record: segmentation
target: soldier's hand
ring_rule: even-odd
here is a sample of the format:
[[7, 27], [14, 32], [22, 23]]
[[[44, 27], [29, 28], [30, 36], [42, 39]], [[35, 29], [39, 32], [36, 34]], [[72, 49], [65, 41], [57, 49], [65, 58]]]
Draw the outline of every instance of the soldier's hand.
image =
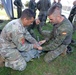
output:
[[35, 44], [34, 44], [33, 48], [40, 50], [42, 50], [42, 47]]
[[43, 41], [39, 41], [39, 45], [41, 45], [45, 43], [47, 41], [45, 40], [41, 40]]
[[42, 50], [42, 47], [40, 46], [36, 48], [39, 50]]
[[37, 25], [40, 24], [40, 20], [38, 19], [35, 20], [35, 21]]
[[35, 45], [34, 43], [33, 48], [37, 49], [38, 45], [36, 43]]

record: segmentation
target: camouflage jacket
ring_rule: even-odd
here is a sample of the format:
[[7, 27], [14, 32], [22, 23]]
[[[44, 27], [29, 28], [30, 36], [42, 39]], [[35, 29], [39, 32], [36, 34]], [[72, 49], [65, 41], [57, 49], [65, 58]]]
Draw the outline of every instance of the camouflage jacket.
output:
[[[70, 44], [72, 38], [73, 28], [72, 24], [70, 23], [70, 21], [65, 18], [62, 22], [59, 24], [58, 25], [54, 25], [54, 27], [52, 33], [46, 33], [46, 36], [48, 36], [47, 38], [48, 38], [48, 41], [46, 41], [46, 43], [44, 44], [44, 46], [43, 46], [43, 50], [47, 50], [48, 51], [48, 50], [54, 50], [57, 48], [61, 45], [64, 44], [64, 45], [67, 45]], [[49, 36], [48, 35], [49, 35]]]
[[21, 51], [27, 51], [31, 49], [33, 49], [33, 44], [38, 42], [31, 36], [27, 30], [27, 27], [23, 27], [23, 25], [20, 19], [16, 19], [12, 21], [7, 24], [3, 29], [0, 36], [0, 48], [4, 49], [8, 48], [6, 49], [11, 48], [9, 49], [14, 48], [16, 48]]

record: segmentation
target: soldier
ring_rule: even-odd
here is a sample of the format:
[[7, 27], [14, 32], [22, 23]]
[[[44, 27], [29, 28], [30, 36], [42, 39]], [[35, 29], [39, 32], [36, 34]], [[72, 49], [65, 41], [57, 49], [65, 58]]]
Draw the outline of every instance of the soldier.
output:
[[25, 9], [22, 13], [21, 17], [18, 19], [13, 20], [6, 25], [3, 29], [0, 36], [0, 53], [3, 58], [5, 58], [5, 67], [9, 67], [15, 70], [17, 70], [21, 71], [25, 69], [27, 64], [26, 62], [30, 61], [33, 57], [34, 58], [39, 57], [39, 53], [42, 52], [37, 50], [39, 49], [40, 51], [41, 46], [39, 46], [38, 42], [31, 36], [27, 30], [27, 26], [29, 26], [32, 22], [33, 24], [34, 18], [34, 14], [32, 10], [30, 9]]
[[[76, 30], [76, 20], [75, 19], [76, 15], [75, 17], [76, 13], [76, 0], [73, 2], [73, 6], [71, 10], [68, 18], [73, 25], [73, 32], [75, 32]], [[72, 39], [71, 44], [74, 45], [75, 45], [75, 40]], [[72, 50], [71, 49], [71, 51], [72, 51]]]
[[50, 0], [39, 0], [37, 4], [37, 7], [39, 11], [39, 16], [38, 16], [40, 21], [43, 22], [43, 21], [46, 22], [47, 16], [47, 12], [51, 5], [51, 4]]
[[40, 21], [40, 23], [37, 28], [40, 34], [41, 34], [40, 30], [42, 27], [42, 26], [46, 25], [47, 13], [48, 9], [50, 8], [51, 4], [50, 0], [39, 0], [37, 4], [37, 9], [39, 10], [39, 14], [38, 17]]
[[[36, 16], [36, 4], [35, 0], [30, 0], [29, 4], [29, 8], [35, 13], [35, 18]], [[36, 25], [35, 20], [28, 28], [28, 30], [33, 37], [36, 38], [36, 37], [33, 30], [34, 29]]]
[[63, 53], [66, 53], [67, 47], [70, 43], [72, 38], [73, 28], [72, 24], [70, 22], [66, 17], [61, 15], [61, 9], [59, 5], [58, 4], [55, 4], [49, 9], [48, 13], [48, 17], [50, 20], [50, 21], [53, 25], [53, 31], [50, 33], [43, 33], [46, 34], [47, 38], [48, 39], [44, 41], [46, 41], [44, 45], [42, 47], [43, 52], [44, 51], [48, 51], [48, 52], [45, 56], [44, 58], [45, 62], [49, 62], [53, 60], [58, 56]]
[[36, 17], [36, 4], [35, 0], [30, 0], [29, 5], [29, 7], [35, 14]]
[[71, 10], [68, 18], [72, 24], [72, 22], [73, 18], [76, 13], [76, 0], [73, 2], [73, 6]]
[[21, 0], [15, 0], [14, 3], [15, 6], [17, 6], [17, 17], [20, 18], [22, 11], [22, 4]]
[[[35, 13], [35, 18], [36, 16], [36, 9], [37, 9], [36, 5], [37, 5], [35, 1], [36, 0], [30, 0], [29, 4], [29, 8]], [[36, 38], [36, 37], [33, 30], [36, 26], [36, 22], [34, 20], [33, 24], [31, 24], [28, 28], [28, 30], [33, 37]]]

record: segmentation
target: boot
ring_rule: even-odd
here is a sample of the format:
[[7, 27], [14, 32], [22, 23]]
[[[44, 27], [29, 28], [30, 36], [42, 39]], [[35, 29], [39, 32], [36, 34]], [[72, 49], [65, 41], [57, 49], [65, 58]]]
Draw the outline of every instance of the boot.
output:
[[0, 67], [4, 67], [5, 63], [4, 65], [5, 60], [0, 54]]
[[65, 56], [66, 55], [67, 47], [61, 54], [61, 56]]
[[67, 54], [71, 54], [73, 51], [71, 47], [72, 46], [68, 46], [67, 48], [67, 52], [66, 50]]

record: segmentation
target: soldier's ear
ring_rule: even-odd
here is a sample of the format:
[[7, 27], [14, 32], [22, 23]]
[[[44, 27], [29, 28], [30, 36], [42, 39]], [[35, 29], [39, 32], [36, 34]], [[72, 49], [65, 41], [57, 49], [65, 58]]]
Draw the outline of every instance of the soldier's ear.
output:
[[27, 19], [25, 18], [22, 20], [27, 21]]

